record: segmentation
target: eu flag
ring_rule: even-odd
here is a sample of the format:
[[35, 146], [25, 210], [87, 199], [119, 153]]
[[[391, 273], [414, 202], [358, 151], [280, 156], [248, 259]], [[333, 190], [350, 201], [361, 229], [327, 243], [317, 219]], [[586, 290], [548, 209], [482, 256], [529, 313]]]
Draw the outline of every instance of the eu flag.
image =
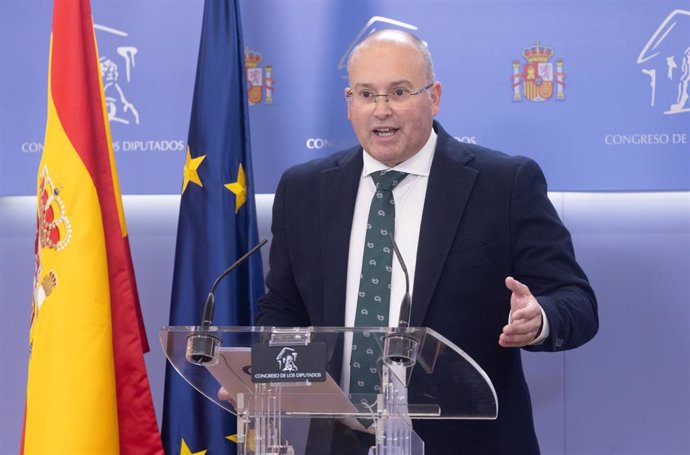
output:
[[[238, 0], [206, 0], [205, 5], [183, 180], [178, 227], [170, 319], [170, 325], [199, 325], [205, 298], [214, 280], [231, 264], [258, 243], [255, 200], [253, 188], [245, 78]], [[166, 372], [163, 420], [163, 441], [166, 455], [183, 455], [198, 454], [215, 455], [235, 453], [237, 447], [228, 437], [235, 435], [235, 416], [219, 408], [192, 388], [168, 365]], [[264, 291], [261, 257], [256, 253], [244, 264], [224, 279], [217, 289], [214, 325], [252, 325], [255, 303]]]

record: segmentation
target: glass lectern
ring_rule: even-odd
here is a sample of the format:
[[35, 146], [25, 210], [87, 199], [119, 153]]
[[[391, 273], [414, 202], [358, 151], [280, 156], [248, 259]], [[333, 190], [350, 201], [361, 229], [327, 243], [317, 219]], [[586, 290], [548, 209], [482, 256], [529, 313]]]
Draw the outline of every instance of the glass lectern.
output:
[[[424, 444], [413, 430], [412, 421], [416, 419], [496, 419], [498, 411], [496, 393], [488, 376], [465, 352], [441, 335], [428, 328], [357, 328], [335, 327], [284, 328], [264, 327], [163, 327], [159, 336], [167, 358], [181, 376], [203, 395], [237, 417], [238, 453], [245, 455], [302, 454], [303, 449], [293, 442], [306, 439], [312, 419], [332, 419], [357, 431], [375, 434], [371, 455], [419, 455], [424, 453]], [[377, 370], [381, 382], [372, 395], [347, 394], [348, 384], [343, 387], [352, 367], [345, 349], [350, 349], [355, 332], [375, 340], [377, 365], [356, 366]], [[317, 431], [310, 431], [308, 437], [312, 440], [323, 436]], [[292, 419], [303, 424], [291, 424]]]

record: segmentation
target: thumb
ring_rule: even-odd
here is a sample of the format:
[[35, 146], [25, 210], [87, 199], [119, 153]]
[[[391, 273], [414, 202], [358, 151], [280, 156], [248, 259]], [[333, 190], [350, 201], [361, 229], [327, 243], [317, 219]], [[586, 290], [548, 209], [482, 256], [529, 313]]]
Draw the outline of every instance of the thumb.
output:
[[510, 276], [505, 279], [505, 284], [508, 289], [512, 292], [511, 301], [511, 310], [514, 311], [525, 307], [529, 301], [530, 296], [531, 298], [531, 293], [528, 287], [524, 284]]
[[516, 297], [528, 297], [532, 295], [528, 287], [524, 284], [510, 276], [505, 279], [505, 284], [508, 289], [515, 294]]

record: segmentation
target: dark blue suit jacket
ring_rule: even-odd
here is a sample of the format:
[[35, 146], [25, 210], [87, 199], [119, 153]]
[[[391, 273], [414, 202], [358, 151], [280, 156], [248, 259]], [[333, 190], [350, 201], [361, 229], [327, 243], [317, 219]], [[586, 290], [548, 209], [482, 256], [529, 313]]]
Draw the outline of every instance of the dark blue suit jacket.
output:
[[[510, 311], [510, 294], [503, 282], [510, 275], [528, 285], [546, 313], [551, 334], [543, 344], [526, 349], [553, 351], [575, 348], [591, 339], [598, 330], [597, 302], [586, 277], [575, 260], [571, 239], [548, 199], [545, 178], [535, 161], [522, 157], [513, 157], [474, 145], [457, 142], [434, 121], [438, 141], [430, 173], [420, 233], [412, 305], [411, 325], [430, 327], [458, 345], [484, 369], [494, 384], [499, 402], [499, 418], [495, 421], [415, 421], [415, 429], [426, 442], [427, 454], [455, 453], [472, 454], [535, 454], [539, 452], [532, 419], [530, 399], [521, 364], [520, 350], [499, 347], [498, 339]], [[363, 164], [361, 146], [297, 166], [285, 172], [276, 191], [273, 212], [273, 238], [267, 282], [268, 292], [260, 301], [256, 324], [280, 326], [344, 326], [346, 282], [349, 242], [356, 194]]]

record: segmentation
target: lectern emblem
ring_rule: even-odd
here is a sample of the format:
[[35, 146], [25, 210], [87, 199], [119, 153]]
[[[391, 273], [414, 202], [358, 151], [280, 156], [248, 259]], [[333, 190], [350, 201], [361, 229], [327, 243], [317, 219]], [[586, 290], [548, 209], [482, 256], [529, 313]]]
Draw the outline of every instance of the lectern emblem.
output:
[[277, 357], [276, 357], [279, 367], [282, 372], [294, 372], [299, 370], [296, 363], [297, 353], [294, 349], [286, 347], [281, 350], [281, 351]]

